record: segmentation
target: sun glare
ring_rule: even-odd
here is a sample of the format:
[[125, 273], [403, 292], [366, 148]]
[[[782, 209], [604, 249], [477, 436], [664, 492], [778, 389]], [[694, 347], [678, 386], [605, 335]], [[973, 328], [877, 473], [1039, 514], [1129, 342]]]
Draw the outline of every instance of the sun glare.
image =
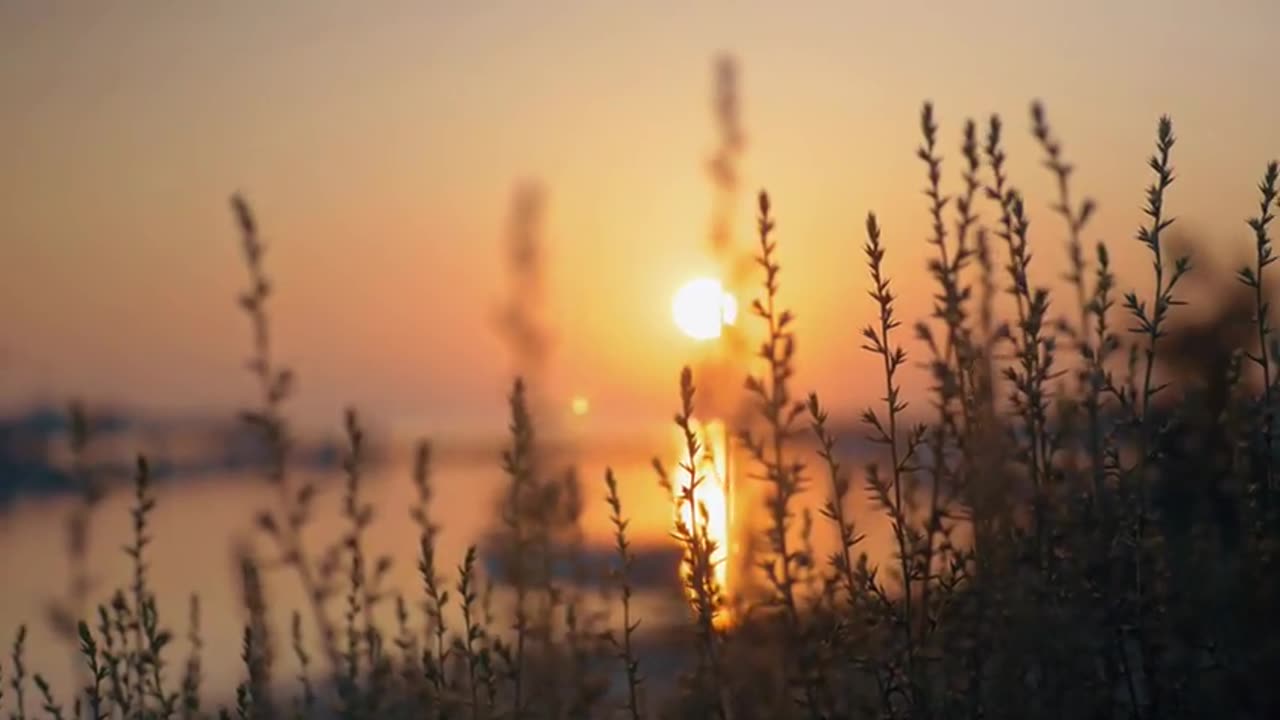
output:
[[736, 319], [737, 311], [737, 303], [731, 294], [725, 292], [720, 282], [714, 278], [702, 277], [690, 281], [680, 288], [674, 296], [672, 304], [673, 317], [680, 330], [690, 337], [699, 340], [707, 340], [719, 337], [725, 325], [732, 325]]
[[[678, 465], [674, 472], [673, 497], [675, 508], [675, 521], [683, 522], [686, 528], [694, 527], [694, 507], [700, 507], [706, 510], [705, 524], [700, 511], [697, 518], [698, 533], [705, 532], [708, 539], [716, 544], [711, 556], [713, 578], [720, 592], [729, 596], [728, 560], [731, 536], [731, 517], [727, 438], [724, 422], [717, 420], [701, 423], [694, 418], [692, 427], [700, 439], [701, 447], [693, 463], [700, 478], [691, 505], [686, 497], [693, 479], [687, 469]], [[717, 619], [718, 623], [728, 623], [727, 607]], [[684, 447], [684, 437], [681, 432], [678, 437], [680, 447]]]

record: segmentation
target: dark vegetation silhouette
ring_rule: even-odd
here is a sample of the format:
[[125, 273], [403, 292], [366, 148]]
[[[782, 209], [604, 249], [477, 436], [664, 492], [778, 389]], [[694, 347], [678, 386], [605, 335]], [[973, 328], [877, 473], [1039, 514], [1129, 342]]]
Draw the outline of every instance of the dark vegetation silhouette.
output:
[[[794, 387], [798, 343], [784, 301], [786, 234], [766, 193], [758, 197], [756, 322], [765, 329], [754, 370], [742, 380], [754, 419], [741, 428], [742, 467], [766, 487], [750, 607], [724, 622], [729, 601], [714, 572], [715, 546], [699, 496], [698, 378], [687, 368], [680, 378], [676, 422], [684, 434], [688, 490], [674, 500], [696, 509], [672, 533], [690, 609], [686, 626], [649, 629], [632, 605], [637, 569], [617, 479], [607, 472], [608, 507], [584, 508], [575, 477], [539, 451], [538, 423], [523, 380], [513, 382], [493, 572], [483, 570], [474, 545], [461, 559], [438, 556], [429, 443], [417, 446], [413, 467], [421, 592], [403, 597], [384, 587], [393, 558], [369, 555], [364, 537], [377, 518], [363, 491], [369, 458], [361, 418], [352, 410], [344, 418], [342, 538], [314, 548], [308, 534], [316, 488], [293, 471], [296, 449], [287, 419], [293, 376], [274, 354], [269, 310], [272, 293], [256, 218], [239, 195], [232, 202], [250, 282], [240, 301], [253, 330], [250, 368], [261, 393], [242, 419], [270, 449], [260, 469], [278, 499], [254, 518], [272, 554], [241, 554], [244, 678], [224, 707], [202, 689], [200, 612], [194, 599], [180, 631], [177, 608], [159, 608], [149, 583], [147, 557], [151, 536], [153, 470], [143, 457], [134, 466], [132, 578], [94, 607], [81, 584], [71, 588], [62, 623], [74, 632], [83, 665], [83, 687], [55, 689], [24, 664], [25, 628], [18, 631], [4, 671], [0, 702], [12, 717], [175, 718], [205, 717], [694, 718], [1268, 718], [1280, 715], [1280, 639], [1273, 621], [1277, 600], [1276, 340], [1271, 329], [1271, 226], [1277, 191], [1277, 164], [1264, 167], [1249, 263], [1232, 278], [1206, 270], [1207, 312], [1184, 304], [1197, 272], [1172, 233], [1175, 138], [1170, 120], [1160, 119], [1138, 240], [1151, 259], [1150, 279], [1131, 292], [1117, 287], [1106, 246], [1084, 244], [1094, 204], [1074, 194], [1070, 164], [1040, 105], [1032, 106], [1031, 129], [1056, 184], [1055, 219], [1031, 226], [1027, 202], [1007, 168], [1002, 120], [964, 124], [954, 171], [930, 104], [920, 117], [934, 300], [930, 315], [904, 328], [884, 259], [902, 242], [872, 214], [864, 229], [871, 298], [863, 339], [883, 371], [883, 401], [862, 415], [877, 455], [864, 469], [849, 468], [820, 398]], [[607, 512], [615, 530], [616, 551], [603, 584], [619, 613], [599, 615], [584, 589], [603, 569], [582, 552], [580, 520], [586, 512]], [[307, 592], [288, 629], [271, 626], [263, 578], [266, 572], [293, 574]], [[865, 492], [889, 522], [893, 553], [884, 563], [870, 559], [852, 494]], [[928, 407], [908, 409], [902, 371], [912, 361], [929, 367]], [[1052, 293], [1035, 280], [1049, 273], [1065, 236], [1066, 292]], [[820, 524], [839, 539], [830, 557], [817, 557], [812, 538]], [[798, 506], [803, 490], [817, 485], [827, 500], [815, 509]], [[301, 671], [296, 679], [281, 676], [280, 655], [292, 653]], [[495, 580], [510, 594], [511, 607], [496, 607]], [[1010, 318], [995, 313], [998, 294], [1008, 295]], [[76, 432], [76, 457], [93, 438]]]

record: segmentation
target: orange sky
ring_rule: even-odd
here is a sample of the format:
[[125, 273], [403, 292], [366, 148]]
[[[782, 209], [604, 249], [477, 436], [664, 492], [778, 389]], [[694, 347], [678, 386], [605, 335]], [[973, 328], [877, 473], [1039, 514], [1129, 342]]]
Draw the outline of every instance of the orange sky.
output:
[[[798, 311], [803, 388], [817, 386], [839, 410], [872, 399], [856, 330], [870, 318], [861, 258], [862, 219], [869, 208], [879, 212], [907, 312], [923, 308], [924, 175], [914, 155], [920, 101], [935, 100], [950, 160], [965, 116], [1000, 111], [1008, 120], [1013, 181], [1030, 193], [1037, 272], [1047, 282], [1062, 256], [1060, 224], [1048, 214], [1047, 179], [1026, 131], [1028, 101], [1041, 97], [1077, 171], [1078, 186], [1102, 204], [1089, 238], [1106, 237], [1129, 264], [1156, 117], [1168, 111], [1180, 138], [1171, 207], [1192, 228], [1246, 251], [1257, 176], [1278, 148], [1273, 42], [1280, 6], [1270, 2], [1179, 2], [933, 3], [686, 4], [401, 2], [5, 3], [0, 7], [0, 126], [5, 143], [0, 195], [0, 405], [71, 395], [164, 408], [225, 407], [248, 398], [252, 388], [241, 368], [249, 333], [232, 300], [244, 280], [226, 196], [243, 189], [257, 208], [279, 294], [273, 310], [281, 351], [301, 374], [300, 414], [326, 422], [350, 401], [392, 426], [499, 428], [508, 368], [490, 322], [501, 293], [501, 238], [511, 189], [521, 178], [539, 177], [548, 189], [552, 306], [559, 323], [552, 397], [587, 394], [598, 417], [614, 421], [663, 422], [675, 407], [677, 368], [697, 350], [671, 326], [669, 298], [682, 281], [711, 267], [703, 251], [711, 195], [703, 165], [715, 141], [710, 107], [711, 59], [723, 49], [740, 58], [748, 188], [769, 187], [779, 220], [784, 300]], [[740, 230], [750, 230], [749, 192], [744, 194]]]

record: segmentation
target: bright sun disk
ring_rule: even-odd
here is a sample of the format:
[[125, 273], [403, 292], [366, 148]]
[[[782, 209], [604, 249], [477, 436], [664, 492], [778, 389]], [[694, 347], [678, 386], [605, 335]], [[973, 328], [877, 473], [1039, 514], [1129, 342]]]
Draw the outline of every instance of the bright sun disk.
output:
[[719, 281], [713, 278], [701, 277], [690, 281], [680, 288], [673, 298], [672, 307], [674, 321], [682, 332], [697, 340], [706, 340], [720, 337], [723, 326], [734, 324], [737, 312], [737, 303], [733, 296], [725, 291]]

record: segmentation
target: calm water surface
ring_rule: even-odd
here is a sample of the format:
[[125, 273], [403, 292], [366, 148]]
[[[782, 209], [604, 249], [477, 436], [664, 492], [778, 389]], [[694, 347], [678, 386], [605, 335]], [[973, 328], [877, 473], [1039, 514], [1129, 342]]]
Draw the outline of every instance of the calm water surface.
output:
[[[179, 638], [169, 652], [170, 672], [175, 682], [187, 652], [186, 633], [189, 597], [197, 593], [202, 604], [203, 660], [208, 690], [221, 693], [244, 675], [239, 655], [244, 617], [234, 550], [240, 542], [263, 539], [251, 526], [254, 513], [275, 503], [275, 491], [259, 478], [231, 477], [158, 484], [148, 554], [150, 583], [157, 596], [163, 623]], [[65, 597], [70, 579], [66, 553], [66, 522], [77, 500], [69, 496], [20, 500], [0, 517], [0, 640], [6, 648], [21, 622], [28, 625], [27, 666], [51, 679], [56, 688], [68, 688], [77, 662], [69, 645], [57, 638], [48, 621], [49, 599]], [[603, 479], [606, 461], [615, 468], [633, 542], [657, 548], [668, 542], [673, 509], [666, 493], [658, 486], [646, 453], [610, 453], [610, 458], [587, 455], [579, 462], [585, 502], [583, 528], [587, 544], [609, 547], [612, 543]], [[488, 463], [454, 461], [435, 468], [432, 517], [441, 527], [437, 557], [439, 569], [451, 587], [468, 544], [477, 542], [495, 519], [494, 506], [505, 480], [496, 461]], [[377, 517], [366, 538], [370, 555], [388, 553], [396, 560], [388, 580], [390, 588], [416, 603], [423, 596], [417, 568], [418, 534], [407, 512], [416, 498], [407, 461], [391, 463], [373, 472], [364, 487], [365, 498], [376, 506]], [[97, 603], [128, 583], [133, 569], [122, 548], [131, 541], [130, 488], [115, 488], [93, 513], [90, 558]], [[292, 610], [305, 608], [305, 598], [289, 570], [266, 573], [269, 610], [278, 642], [285, 640]], [[321, 547], [345, 529], [339, 513], [342, 490], [341, 476], [334, 472], [320, 478], [322, 490], [317, 501], [311, 548]], [[648, 629], [679, 621], [685, 608], [675, 589], [648, 590], [636, 598]], [[817, 512], [827, 487], [815, 465], [813, 488], [801, 504], [812, 508], [819, 561], [831, 550], [830, 534]], [[856, 490], [854, 501], [864, 532], [880, 536], [883, 524], [866, 506], [865, 494]], [[279, 677], [292, 677], [292, 655], [281, 648]], [[314, 638], [309, 621], [304, 629]]]

